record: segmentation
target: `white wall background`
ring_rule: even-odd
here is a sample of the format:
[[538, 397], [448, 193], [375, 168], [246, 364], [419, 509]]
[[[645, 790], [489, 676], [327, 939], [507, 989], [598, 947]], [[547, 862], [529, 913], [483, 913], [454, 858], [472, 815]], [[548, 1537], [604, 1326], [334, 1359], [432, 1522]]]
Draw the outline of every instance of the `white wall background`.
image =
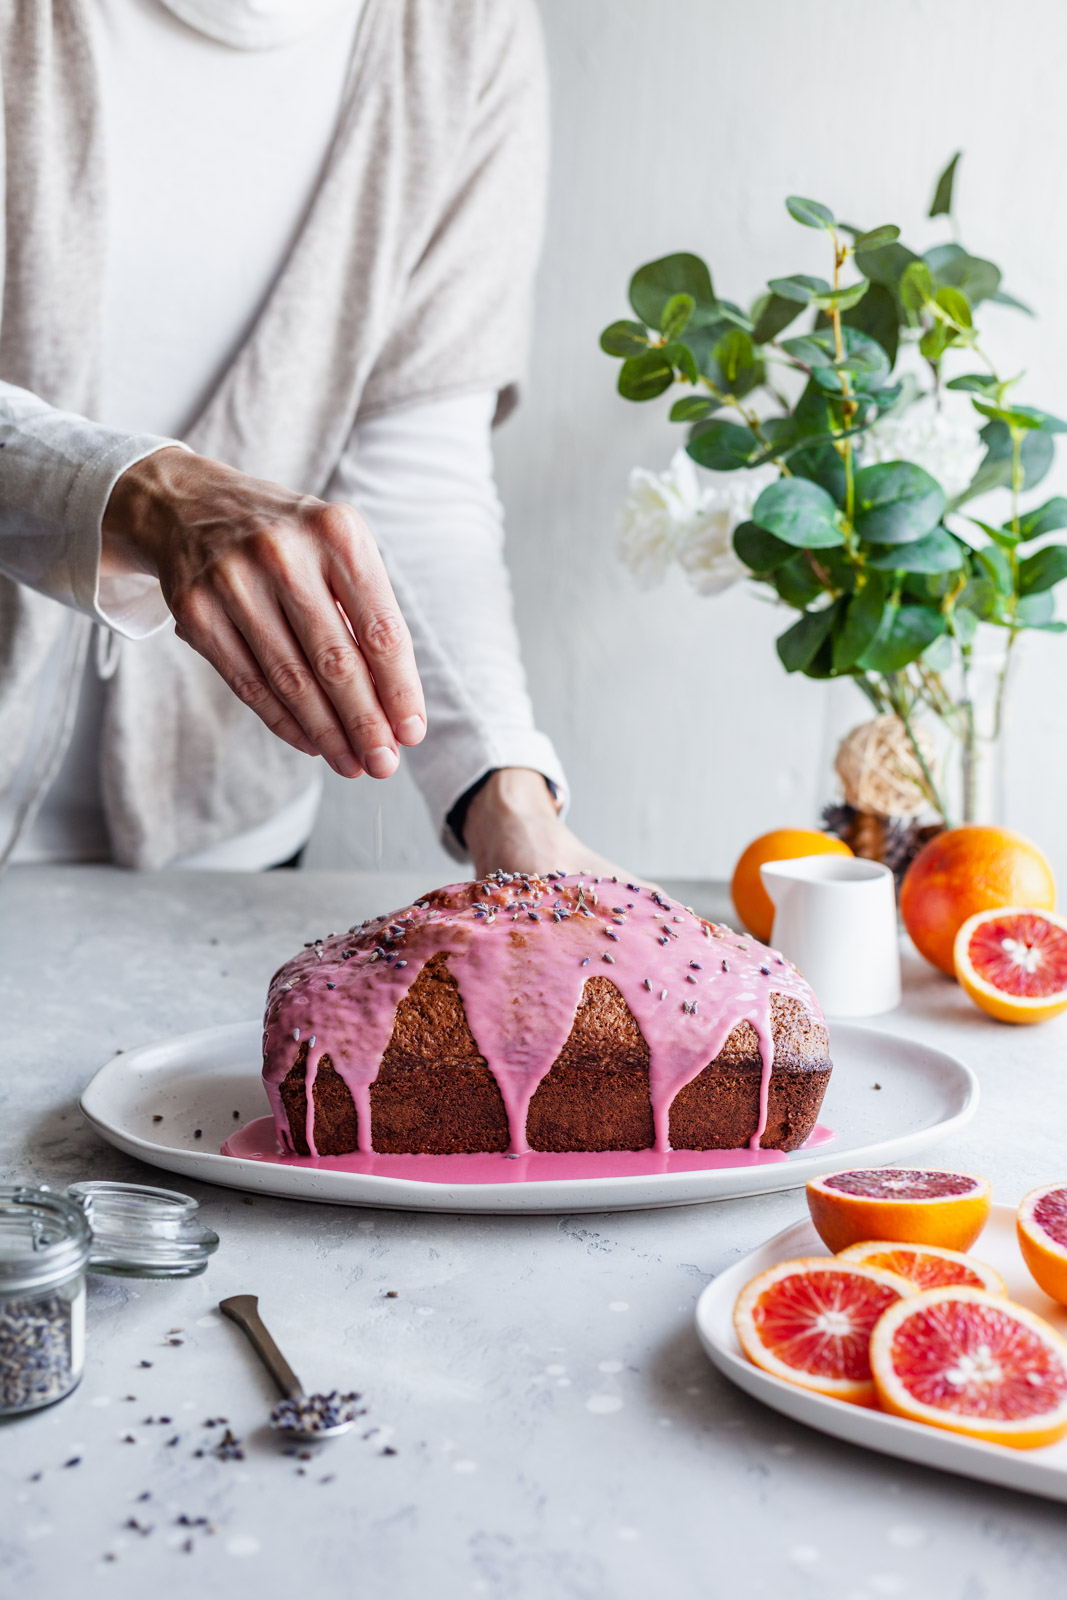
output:
[[[574, 784], [573, 827], [592, 844], [644, 874], [723, 877], [751, 836], [774, 825], [813, 825], [831, 791], [835, 738], [866, 712], [852, 685], [824, 686], [782, 673], [772, 643], [790, 616], [737, 589], [717, 600], [698, 599], [676, 573], [662, 589], [642, 594], [614, 557], [616, 512], [632, 465], [663, 467], [684, 433], [666, 422], [667, 400], [634, 407], [613, 392], [617, 365], [597, 350], [599, 329], [626, 311], [625, 284], [637, 264], [680, 248], [705, 255], [720, 293], [747, 304], [769, 275], [825, 270], [820, 237], [789, 220], [782, 199], [790, 191], [814, 197], [866, 227], [894, 220], [920, 249], [944, 237], [944, 227], [923, 221], [936, 173], [956, 147], [966, 151], [956, 183], [964, 243], [1002, 265], [1006, 287], [1040, 310], [1036, 323], [995, 306], [982, 314], [1002, 370], [1028, 369], [1019, 398], [1062, 414], [1067, 406], [1067, 223], [1061, 174], [1067, 152], [1064, 106], [1067, 11], [1057, 0], [867, 0], [541, 0], [554, 93], [554, 173], [531, 373], [523, 407], [499, 435], [497, 454], [521, 633], [538, 717], [557, 742]], [[1067, 638], [1029, 638], [1013, 704], [1006, 822], [1038, 839], [1067, 883], [1062, 794], [1067, 777]], [[331, 783], [307, 865], [426, 869], [427, 878], [458, 875], [437, 844], [416, 791], [404, 772], [386, 785]], [[1067, 447], [1039, 494], [1067, 491]]]

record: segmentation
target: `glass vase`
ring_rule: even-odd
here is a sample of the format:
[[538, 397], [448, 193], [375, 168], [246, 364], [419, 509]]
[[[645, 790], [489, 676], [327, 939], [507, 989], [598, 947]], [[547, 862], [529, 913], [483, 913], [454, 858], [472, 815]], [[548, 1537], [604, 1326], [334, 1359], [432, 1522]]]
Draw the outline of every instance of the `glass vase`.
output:
[[976, 649], [953, 669], [950, 683], [954, 709], [944, 745], [944, 794], [950, 823], [1003, 824], [1005, 815], [1006, 791], [1006, 751], [1010, 694], [1017, 663], [1017, 644], [1014, 650], [991, 648]]

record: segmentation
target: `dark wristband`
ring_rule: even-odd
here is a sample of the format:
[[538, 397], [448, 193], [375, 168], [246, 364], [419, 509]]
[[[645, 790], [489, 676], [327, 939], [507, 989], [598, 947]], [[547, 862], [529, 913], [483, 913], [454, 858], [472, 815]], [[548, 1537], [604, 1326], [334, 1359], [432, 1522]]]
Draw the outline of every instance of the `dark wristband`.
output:
[[[446, 826], [465, 849], [466, 847], [464, 832], [467, 815], [472, 802], [494, 774], [501, 769], [494, 768], [488, 770], [463, 793], [450, 810], [446, 817]], [[554, 801], [558, 798], [558, 786], [545, 776], [544, 780]]]

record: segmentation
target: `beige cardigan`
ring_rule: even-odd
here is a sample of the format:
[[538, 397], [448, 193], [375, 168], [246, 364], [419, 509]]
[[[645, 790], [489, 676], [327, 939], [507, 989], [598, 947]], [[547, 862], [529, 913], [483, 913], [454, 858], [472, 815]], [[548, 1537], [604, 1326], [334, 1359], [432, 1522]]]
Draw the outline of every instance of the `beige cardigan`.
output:
[[[540, 226], [545, 157], [544, 76], [533, 0], [367, 0], [359, 27], [337, 134], [301, 233], [248, 339], [184, 440], [192, 449], [305, 492], [322, 493], [357, 417], [420, 399], [495, 386], [506, 409], [522, 373]], [[93, 418], [106, 222], [106, 187], [89, 30], [80, 0], [0, 0], [0, 61], [3, 101], [3, 297], [0, 315], [0, 377], [65, 410]], [[272, 736], [204, 662], [167, 632], [123, 642], [109, 694], [102, 761], [105, 802], [115, 858], [126, 866], [155, 867], [257, 825], [308, 786], [308, 761]], [[0, 789], [10, 782], [28, 737], [35, 687], [49, 653], [91, 624], [46, 597], [0, 575]]]

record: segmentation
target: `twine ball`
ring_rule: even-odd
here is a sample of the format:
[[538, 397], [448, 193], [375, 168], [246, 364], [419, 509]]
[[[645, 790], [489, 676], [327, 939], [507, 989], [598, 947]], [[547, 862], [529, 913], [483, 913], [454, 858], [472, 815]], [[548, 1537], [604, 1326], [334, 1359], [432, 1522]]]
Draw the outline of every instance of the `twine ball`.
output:
[[[923, 788], [922, 772], [906, 728], [895, 714], [883, 714], [851, 730], [840, 743], [834, 766], [843, 787], [845, 801], [858, 810], [875, 813], [883, 817], [912, 817], [929, 803]], [[915, 730], [917, 742], [928, 767], [932, 765], [935, 755], [935, 745], [927, 730]]]

